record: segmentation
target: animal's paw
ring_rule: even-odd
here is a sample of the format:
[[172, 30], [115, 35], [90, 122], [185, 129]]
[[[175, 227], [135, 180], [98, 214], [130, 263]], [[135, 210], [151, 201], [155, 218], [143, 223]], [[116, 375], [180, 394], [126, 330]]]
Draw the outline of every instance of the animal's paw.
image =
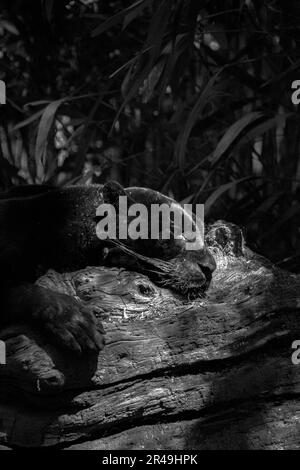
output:
[[96, 324], [96, 320], [94, 316], [87, 308], [83, 306], [72, 297], [64, 294], [41, 288], [36, 296], [34, 296], [32, 316], [39, 326], [53, 337], [59, 344], [80, 354], [84, 350], [98, 351], [104, 348], [105, 341], [104, 336], [105, 332], [101, 324]]

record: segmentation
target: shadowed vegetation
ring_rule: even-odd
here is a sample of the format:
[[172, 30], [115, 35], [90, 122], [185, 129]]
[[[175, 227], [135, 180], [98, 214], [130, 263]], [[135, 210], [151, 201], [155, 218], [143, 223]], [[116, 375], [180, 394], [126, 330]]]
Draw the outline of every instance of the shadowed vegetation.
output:
[[15, 185], [30, 183], [65, 184], [99, 182], [115, 179], [126, 186], [135, 185], [152, 187], [185, 202], [206, 202], [206, 219], [223, 218], [243, 226], [249, 245], [283, 267], [300, 272], [299, 216], [300, 210], [299, 110], [291, 101], [293, 80], [300, 79], [299, 43], [300, 39], [300, 2], [237, 0], [226, 1], [176, 0], [101, 1], [97, 0], [68, 1], [60, 0], [18, 0], [13, 2], [3, 1], [0, 19], [0, 78], [7, 83], [7, 104], [1, 107], [0, 134], [0, 185], [2, 189]]

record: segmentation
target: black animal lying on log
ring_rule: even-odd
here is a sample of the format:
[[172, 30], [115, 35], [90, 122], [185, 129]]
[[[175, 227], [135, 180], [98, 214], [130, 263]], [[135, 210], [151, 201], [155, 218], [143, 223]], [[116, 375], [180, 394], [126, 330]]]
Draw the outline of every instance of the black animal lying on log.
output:
[[[119, 198], [124, 195], [130, 204], [143, 204], [151, 216], [150, 208], [155, 204], [178, 207], [180, 214], [185, 213], [178, 203], [156, 191], [136, 187], [124, 189], [118, 183], [110, 182], [105, 185], [77, 186], [56, 189], [35, 186], [13, 189], [0, 199], [0, 304], [1, 308], [0, 325], [4, 325], [17, 322], [29, 322], [43, 330], [60, 344], [79, 353], [83, 350], [101, 350], [104, 345], [104, 331], [100, 324], [96, 326], [93, 314], [69, 296], [33, 284], [37, 277], [52, 268], [62, 272], [83, 268], [88, 265], [97, 266], [105, 264], [115, 264], [151, 274], [155, 271], [155, 276], [160, 282], [190, 296], [204, 291], [209, 284], [215, 265], [213, 257], [204, 245], [203, 240], [199, 240], [199, 249], [188, 250], [186, 237], [163, 239], [158, 232], [159, 238], [112, 240], [102, 240], [98, 233], [97, 217], [99, 208], [110, 204], [114, 211], [118, 210]], [[125, 222], [129, 227], [134, 217], [127, 217]]]
[[81, 309], [95, 312], [97, 325], [103, 323], [106, 331], [106, 346], [99, 352], [89, 347], [81, 356], [63, 348], [32, 323], [15, 321], [2, 328], [0, 338], [6, 345], [6, 365], [0, 365], [0, 443], [4, 446], [77, 448], [86, 449], [236, 449], [255, 448], [264, 449], [299, 448], [299, 367], [292, 359], [294, 341], [300, 339], [300, 277], [278, 269], [246, 247], [240, 229], [231, 224], [220, 221], [212, 225], [206, 235], [206, 244], [217, 265], [205, 296], [190, 298], [152, 281], [147, 275], [122, 268], [101, 266], [60, 273], [52, 269], [37, 280], [36, 286], [58, 292], [75, 299]]

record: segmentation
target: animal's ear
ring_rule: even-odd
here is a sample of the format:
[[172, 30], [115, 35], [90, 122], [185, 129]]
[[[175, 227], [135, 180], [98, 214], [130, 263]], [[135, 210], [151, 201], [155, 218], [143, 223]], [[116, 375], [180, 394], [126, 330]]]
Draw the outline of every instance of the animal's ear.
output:
[[128, 198], [128, 202], [132, 203], [136, 202], [127, 194], [126, 190], [117, 182], [115, 181], [110, 181], [106, 183], [105, 183], [102, 189], [103, 195], [103, 199], [105, 203], [111, 204], [117, 209], [119, 206], [119, 197], [121, 196], [125, 196]]
[[120, 196], [126, 196], [126, 194], [125, 190], [120, 184], [115, 181], [110, 181], [106, 183], [105, 183], [102, 189], [104, 202], [110, 204], [114, 206], [118, 206]]

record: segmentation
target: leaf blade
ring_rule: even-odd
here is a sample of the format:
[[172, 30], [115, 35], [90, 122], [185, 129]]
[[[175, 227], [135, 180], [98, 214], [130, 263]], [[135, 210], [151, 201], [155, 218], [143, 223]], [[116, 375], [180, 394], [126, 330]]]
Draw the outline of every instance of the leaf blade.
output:
[[47, 145], [48, 137], [50, 131], [57, 111], [59, 107], [62, 103], [69, 98], [63, 98], [52, 102], [43, 110], [41, 119], [38, 128], [35, 150], [35, 159], [38, 165], [43, 164], [44, 157]]
[[260, 112], [251, 112], [243, 116], [235, 122], [228, 128], [223, 136], [219, 142], [212, 155], [208, 159], [212, 166], [216, 164], [228, 149], [230, 146], [236, 139], [244, 130], [247, 126], [256, 121], [264, 116], [264, 113]]

